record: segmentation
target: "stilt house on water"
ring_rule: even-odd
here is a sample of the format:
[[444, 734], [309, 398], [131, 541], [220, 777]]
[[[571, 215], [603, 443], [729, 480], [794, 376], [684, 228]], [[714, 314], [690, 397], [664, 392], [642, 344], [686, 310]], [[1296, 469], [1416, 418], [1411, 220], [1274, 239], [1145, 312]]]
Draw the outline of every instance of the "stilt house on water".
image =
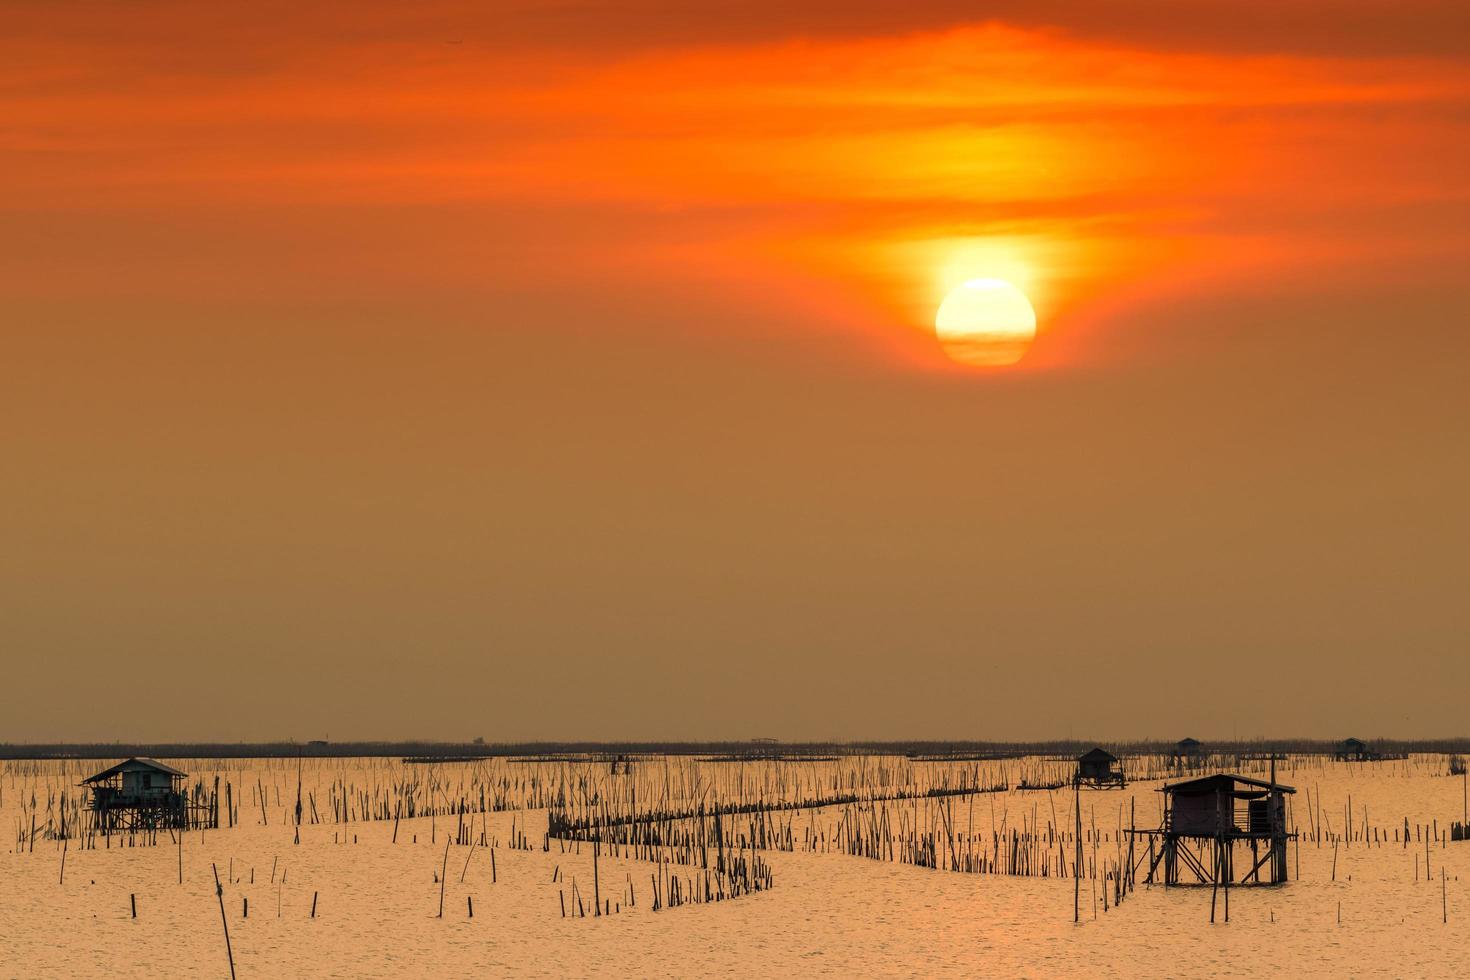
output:
[[1379, 754], [1369, 747], [1367, 743], [1354, 737], [1350, 737], [1339, 743], [1334, 755], [1338, 761], [1370, 761], [1379, 758]]
[[211, 807], [189, 800], [182, 786], [186, 773], [151, 759], [134, 757], [119, 763], [84, 780], [82, 785], [91, 788], [93, 796], [92, 807], [98, 832], [137, 830], [148, 828], [186, 828], [215, 825]]
[[1076, 780], [1078, 784], [1098, 788], [1125, 787], [1124, 773], [1118, 765], [1120, 759], [1100, 747], [1096, 747], [1078, 758], [1077, 765]]
[[1174, 766], [1196, 766], [1202, 759], [1204, 754], [1202, 745], [1198, 740], [1191, 737], [1187, 737], [1178, 741], [1169, 755], [1170, 764]]
[[[1297, 835], [1288, 831], [1285, 797], [1295, 789], [1275, 782], [1270, 781], [1232, 774], [1216, 774], [1161, 787], [1165, 795], [1164, 824], [1159, 830], [1131, 831], [1148, 838], [1150, 853], [1147, 883], [1161, 878], [1165, 885], [1181, 884], [1181, 866], [1199, 883], [1228, 887], [1232, 884], [1279, 884], [1288, 879], [1286, 842]], [[1234, 862], [1236, 844], [1248, 846], [1251, 853], [1248, 869], [1237, 880]]]

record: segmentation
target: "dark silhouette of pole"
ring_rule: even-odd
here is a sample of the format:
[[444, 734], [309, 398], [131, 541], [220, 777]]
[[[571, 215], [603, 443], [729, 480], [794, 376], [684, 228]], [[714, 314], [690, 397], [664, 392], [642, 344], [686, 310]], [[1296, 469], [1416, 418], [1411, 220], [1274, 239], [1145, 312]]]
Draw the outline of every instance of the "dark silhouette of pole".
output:
[[442, 918], [444, 905], [445, 891], [445, 881], [447, 869], [447, 857], [451, 840], [446, 839], [446, 846], [440, 876], [441, 892], [438, 916], [436, 917]]
[[223, 890], [218, 877], [217, 866], [212, 862], [212, 869], [216, 884], [216, 892], [220, 910], [232, 980], [236, 980], [236, 973], [228, 931], [227, 919], [223, 902]]
[[1082, 854], [1080, 808], [1080, 777], [1074, 775], [1074, 804], [1075, 808], [1074, 835], [1075, 852], [1074, 861], [1074, 923], [1080, 923], [1080, 878], [1082, 871]]
[[[295, 829], [294, 844], [299, 845], [300, 841], [300, 828], [303, 813], [302, 798], [302, 760], [304, 752], [304, 747], [298, 750], [298, 789], [294, 812], [295, 820]], [[395, 821], [395, 842], [396, 840], [396, 819]]]

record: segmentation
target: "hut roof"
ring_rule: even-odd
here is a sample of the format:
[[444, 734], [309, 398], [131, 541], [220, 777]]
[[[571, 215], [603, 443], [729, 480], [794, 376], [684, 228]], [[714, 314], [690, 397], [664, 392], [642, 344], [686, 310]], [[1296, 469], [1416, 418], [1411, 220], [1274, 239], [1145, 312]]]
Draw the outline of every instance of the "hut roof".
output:
[[1100, 747], [1095, 747], [1078, 758], [1077, 762], [1094, 762], [1098, 761], [1113, 762], [1117, 761], [1117, 757], [1110, 753]]
[[[1273, 790], [1292, 794], [1296, 792], [1294, 788], [1286, 785], [1234, 774], [1221, 773], [1177, 783], [1164, 785], [1159, 791], [1167, 794], [1191, 796], [1196, 795], [1206, 795], [1224, 792], [1240, 798], [1249, 798], [1262, 796]], [[1237, 789], [1237, 784], [1249, 788]]]
[[152, 759], [146, 758], [133, 757], [128, 759], [83, 780], [83, 784], [88, 784], [105, 780], [125, 771], [149, 770], [166, 774], [172, 777], [187, 777], [186, 773]]
[[1355, 737], [1347, 737], [1341, 744], [1344, 746], [1366, 746], [1366, 743], [1362, 740]]
[[1176, 748], [1196, 748], [1201, 745], [1200, 741], [1192, 737], [1185, 737], [1176, 743]]

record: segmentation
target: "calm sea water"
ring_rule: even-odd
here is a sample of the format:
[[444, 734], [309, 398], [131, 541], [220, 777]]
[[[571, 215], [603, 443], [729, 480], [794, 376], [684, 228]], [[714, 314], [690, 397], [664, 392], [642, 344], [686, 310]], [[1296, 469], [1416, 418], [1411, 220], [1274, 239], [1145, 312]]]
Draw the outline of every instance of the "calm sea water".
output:
[[[563, 918], [560, 899], [593, 890], [592, 852], [542, 851], [545, 810], [475, 816], [475, 827], [497, 840], [494, 883], [487, 849], [445, 844], [457, 817], [401, 819], [393, 844], [393, 820], [306, 824], [294, 845], [295, 760], [228, 763], [222, 774], [239, 794], [240, 826], [185, 835], [182, 850], [166, 839], [159, 846], [85, 849], [62, 843], [46, 838], [17, 854], [16, 829], [26, 827], [31, 799], [46, 813], [48, 795], [74, 791], [84, 766], [11, 764], [0, 779], [0, 825], [9, 829], [0, 862], [0, 975], [20, 977], [133, 976], [228, 976], [224, 931], [211, 863], [220, 871], [230, 941], [240, 978], [492, 975], [537, 976], [829, 975], [834, 976], [1150, 976], [1445, 977], [1470, 975], [1470, 843], [1430, 844], [1418, 842], [1338, 845], [1325, 842], [1292, 845], [1288, 861], [1299, 878], [1282, 887], [1232, 889], [1229, 923], [1210, 924], [1209, 889], [1145, 887], [1106, 913], [1091, 881], [1083, 881], [1083, 922], [1074, 925], [1071, 880], [956, 873], [832, 853], [770, 851], [774, 889], [714, 904], [650, 911], [650, 861], [600, 857], [598, 890], [625, 908], [606, 918]], [[1317, 760], [1283, 768], [1278, 777], [1300, 789], [1292, 804], [1298, 828], [1320, 821], [1341, 834], [1350, 795], [1354, 825], [1391, 836], [1393, 829], [1460, 818], [1465, 787], [1438, 756], [1350, 765]], [[958, 796], [952, 806], [983, 835], [998, 826], [1045, 825], [1074, 806], [1070, 790]], [[1099, 848], [1116, 854], [1114, 835], [1132, 800], [1140, 827], [1158, 822], [1158, 781], [1081, 795], [1085, 823], [1108, 836]], [[303, 778], [323, 813], [334, 780], [377, 788], [426, 777], [425, 767], [373, 760], [342, 760], [310, 768]], [[635, 778], [687, 794], [688, 763], [672, 776], [647, 763]], [[449, 794], [475, 783], [474, 766], [433, 766]], [[793, 813], [793, 828], [833, 828], [840, 809]], [[506, 848], [512, 824], [525, 829], [533, 851]], [[745, 765], [751, 784], [791, 780]], [[211, 762], [183, 764], [194, 776], [212, 780]], [[831, 768], [811, 784], [848, 779]], [[594, 767], [568, 766], [568, 779], [587, 775]], [[267, 792], [264, 817], [253, 794], [257, 785]], [[730, 763], [714, 781], [731, 786]]]

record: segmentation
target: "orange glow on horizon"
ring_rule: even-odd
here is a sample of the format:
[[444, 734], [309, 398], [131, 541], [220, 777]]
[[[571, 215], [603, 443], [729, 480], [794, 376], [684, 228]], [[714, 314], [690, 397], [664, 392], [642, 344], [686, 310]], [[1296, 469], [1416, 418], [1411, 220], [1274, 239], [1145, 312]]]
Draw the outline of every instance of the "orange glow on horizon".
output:
[[[900, 347], [927, 335], [935, 297], [978, 275], [1009, 280], [1033, 300], [1045, 325], [1027, 367], [1058, 362], [1074, 310], [1149, 275], [1161, 282], [1183, 263], [1246, 265], [1264, 237], [1276, 262], [1319, 253], [1351, 231], [1340, 202], [1388, 210], [1459, 180], [1437, 134], [1464, 123], [1425, 124], [1397, 107], [1449, 105], [1470, 93], [1466, 75], [1448, 59], [1188, 52], [995, 24], [884, 35], [671, 44], [615, 55], [590, 47], [571, 57], [548, 42], [508, 52], [443, 42], [419, 48], [346, 40], [328, 53], [286, 45], [271, 60], [173, 65], [171, 73], [137, 69], [154, 43], [142, 34], [120, 49], [70, 37], [6, 42], [10, 75], [39, 81], [1, 96], [11, 151], [0, 172], [9, 206], [32, 212], [140, 212], [185, 225], [211, 210], [269, 216], [250, 255], [265, 276], [301, 274], [288, 256], [332, 225], [323, 208], [381, 215], [384, 255], [357, 258], [358, 240], [337, 244], [331, 260], [343, 279], [459, 280], [466, 288], [550, 273], [518, 258], [532, 242], [582, 277], [639, 281], [654, 295], [671, 274], [777, 277], [791, 293], [843, 295], [868, 309], [866, 329]], [[54, 287], [60, 273], [24, 256], [0, 276], [17, 290]], [[410, 218], [438, 209], [463, 211], [465, 231], [414, 236]], [[99, 289], [138, 278], [116, 263], [96, 272]], [[472, 229], [494, 225], [509, 259], [479, 240]], [[195, 288], [228, 278], [223, 259]], [[204, 260], [180, 245], [184, 269]]]

